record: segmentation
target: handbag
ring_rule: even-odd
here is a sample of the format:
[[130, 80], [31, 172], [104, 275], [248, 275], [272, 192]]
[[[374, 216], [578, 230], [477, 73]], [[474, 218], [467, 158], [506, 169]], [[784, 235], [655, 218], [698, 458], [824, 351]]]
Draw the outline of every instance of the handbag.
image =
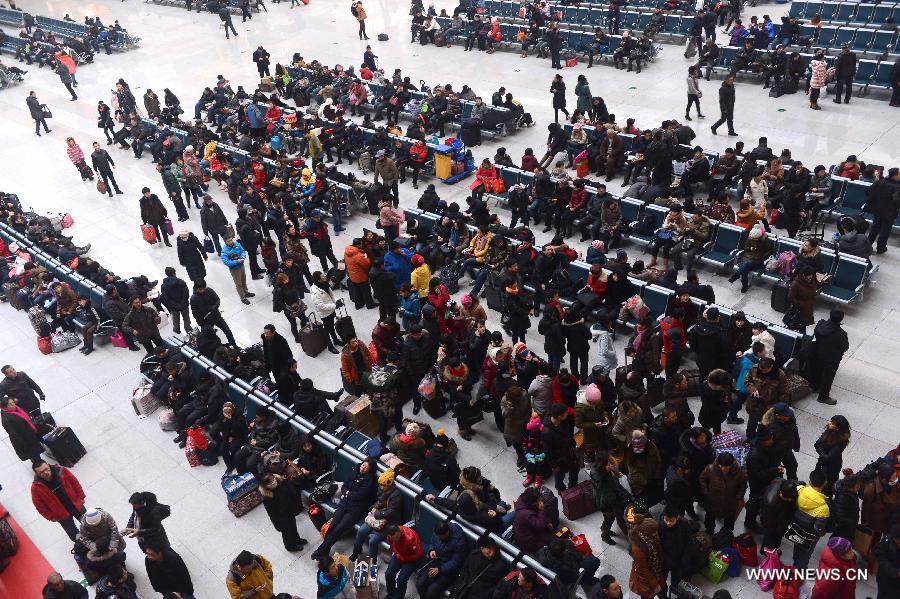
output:
[[367, 525], [374, 531], [381, 531], [385, 526], [387, 522], [386, 519], [379, 519], [375, 518], [373, 512], [369, 512], [366, 516], [364, 520]]
[[127, 348], [128, 346], [127, 342], [123, 334], [120, 330], [116, 329], [109, 337], [110, 342], [114, 347], [121, 348]]
[[208, 236], [205, 236], [203, 243], [203, 247], [206, 253], [210, 254], [214, 252], [215, 250], [214, 244], [212, 239]]
[[423, 378], [418, 386], [418, 392], [425, 400], [433, 399], [436, 391], [437, 383], [436, 376], [432, 373], [428, 373]]
[[681, 242], [681, 251], [687, 251], [691, 250], [694, 246], [695, 240], [692, 238], [684, 238]]
[[165, 231], [167, 235], [174, 235], [174, 228], [172, 223], [170, 219], [166, 218], [164, 222]]
[[310, 496], [315, 503], [324, 503], [330, 501], [334, 496], [337, 493], [338, 487], [337, 483], [328, 481], [328, 482], [319, 483], [310, 494]]
[[757, 582], [759, 589], [765, 592], [770, 591], [774, 585], [774, 580], [776, 575], [782, 568], [778, 549], [764, 549], [765, 553], [765, 557], [760, 567], [759, 565]]
[[714, 584], [719, 584], [729, 565], [723, 558], [722, 554], [716, 551], [711, 551], [709, 555], [709, 562], [700, 572], [705, 578]]
[[45, 119], [52, 118], [53, 118], [53, 115], [49, 108], [48, 108], [46, 104], [41, 104], [42, 117]]
[[783, 324], [790, 330], [799, 331], [804, 327], [802, 316], [800, 308], [798, 304], [791, 304], [785, 313], [782, 319]]
[[865, 558], [869, 557], [877, 539], [876, 538], [874, 532], [871, 528], [859, 524], [856, 528], [852, 541], [852, 548]]
[[37, 337], [37, 345], [39, 350], [42, 354], [47, 355], [53, 353], [50, 336]]
[[108, 193], [108, 188], [106, 184], [102, 179], [103, 178], [98, 178], [96, 186], [97, 191], [102, 195], [104, 195]]

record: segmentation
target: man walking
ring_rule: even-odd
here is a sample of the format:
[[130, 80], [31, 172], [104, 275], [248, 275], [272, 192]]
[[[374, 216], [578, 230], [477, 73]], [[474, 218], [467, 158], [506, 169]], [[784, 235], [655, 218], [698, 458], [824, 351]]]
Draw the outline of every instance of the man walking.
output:
[[39, 401], [45, 401], [46, 397], [42, 389], [24, 372], [18, 372], [12, 365], [3, 365], [2, 370], [3, 378], [0, 382], [0, 397], [5, 395], [16, 399], [18, 404], [22, 409], [30, 414], [40, 409]]
[[160, 173], [164, 188], [174, 205], [179, 223], [188, 220], [189, 216], [185, 206], [181, 192], [181, 187], [174, 173], [160, 162], [155, 165], [157, 172]]
[[59, 62], [55, 71], [64, 85], [71, 95], [70, 101], [76, 101], [78, 98], [72, 86], [73, 80], [72, 75], [64, 64], [60, 63]]
[[109, 197], [113, 197], [113, 189], [117, 195], [123, 193], [119, 188], [112, 172], [115, 168], [115, 164], [109, 153], [104, 148], [103, 150], [98, 142], [93, 142], [93, 151], [91, 155], [91, 160], [93, 168], [104, 182], [106, 186]]
[[201, 227], [204, 234], [212, 239], [216, 253], [221, 255], [220, 237], [224, 239], [227, 229], [228, 221], [220, 207], [213, 200], [211, 196], [207, 194], [203, 195], [204, 204], [200, 212], [201, 222]]
[[31, 117], [35, 122], [35, 132], [37, 136], [41, 136], [40, 127], [43, 126], [45, 132], [50, 134], [51, 130], [48, 128], [43, 110], [43, 106], [37, 98], [35, 91], [30, 91], [28, 96], [26, 99], [26, 103], [29, 109]]
[[719, 90], [719, 103], [721, 115], [718, 121], [712, 125], [711, 130], [713, 134], [717, 134], [717, 128], [727, 122], [729, 136], [736, 136], [739, 134], [734, 131], [733, 118], [735, 99], [734, 77], [728, 74], [725, 78]]
[[262, 46], [258, 46], [251, 57], [256, 64], [260, 78], [271, 75], [269, 67], [270, 61], [270, 55]]
[[229, 28], [237, 38], [238, 34], [234, 27], [231, 17], [231, 13], [227, 4], [221, 7], [218, 14], [220, 18], [224, 25], [226, 35], [226, 39], [230, 39], [229, 34]]
[[208, 326], [217, 327], [224, 333], [230, 345], [237, 346], [236, 341], [230, 328], [223, 318], [220, 311], [220, 299], [216, 292], [207, 286], [204, 280], [197, 280], [194, 285], [194, 293], [190, 299], [190, 308], [197, 326], [201, 328]]
[[246, 252], [239, 242], [236, 241], [232, 235], [225, 238], [225, 245], [222, 249], [221, 254], [221, 261], [228, 267], [237, 291], [242, 303], [246, 305], [250, 304], [249, 298], [256, 295], [249, 292], [246, 282], [246, 272], [244, 267], [244, 263], [246, 258]]
[[32, 501], [36, 509], [46, 520], [59, 523], [74, 543], [78, 532], [78, 525], [75, 519], [79, 519], [85, 512], [84, 504], [85, 494], [77, 478], [67, 469], [58, 465], [51, 466], [43, 461], [37, 461], [32, 464], [35, 475], [31, 489]]
[[870, 245], [875, 244], [875, 253], [880, 254], [887, 252], [887, 242], [900, 210], [900, 168], [894, 167], [889, 170], [886, 177], [881, 175], [867, 190], [867, 200], [863, 210], [873, 214], [874, 218], [868, 234], [868, 241]]
[[838, 402], [830, 397], [831, 388], [838, 368], [844, 354], [849, 348], [848, 336], [841, 326], [844, 315], [843, 311], [837, 309], [830, 311], [829, 320], [821, 319], [814, 328], [814, 336], [809, 357], [805, 367], [811, 388], [818, 391], [817, 401], [829, 405], [834, 405]]

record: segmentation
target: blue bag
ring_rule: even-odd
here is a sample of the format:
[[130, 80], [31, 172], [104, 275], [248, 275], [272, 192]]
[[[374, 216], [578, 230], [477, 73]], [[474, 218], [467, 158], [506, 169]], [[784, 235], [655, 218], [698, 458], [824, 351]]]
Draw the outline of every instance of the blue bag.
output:
[[739, 577], [741, 573], [741, 565], [740, 556], [737, 550], [732, 547], [725, 547], [719, 550], [722, 555], [727, 556], [730, 560], [727, 570], [725, 571], [725, 575], [732, 577]]
[[258, 488], [258, 484], [255, 476], [251, 473], [246, 473], [242, 475], [229, 475], [222, 477], [221, 484], [229, 501], [234, 501]]

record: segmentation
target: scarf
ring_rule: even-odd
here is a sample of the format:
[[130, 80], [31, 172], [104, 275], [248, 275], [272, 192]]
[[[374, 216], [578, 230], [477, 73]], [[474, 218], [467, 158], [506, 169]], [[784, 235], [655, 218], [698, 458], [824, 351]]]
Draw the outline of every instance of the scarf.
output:
[[632, 343], [632, 347], [636, 352], [639, 351], [643, 338], [644, 334], [650, 329], [648, 328], [643, 331], [637, 331], [634, 339]]
[[480, 479], [474, 482], [470, 481], [464, 477], [462, 473], [459, 474], [459, 483], [463, 490], [461, 494], [466, 494], [471, 498], [477, 510], [479, 511], [483, 508], [483, 503], [479, 496], [479, 492], [481, 491], [482, 484]]
[[633, 544], [637, 545], [641, 552], [646, 556], [648, 568], [656, 580], [659, 579], [663, 571], [660, 540], [658, 534], [658, 528], [655, 522], [650, 518], [643, 514], [634, 514], [634, 524], [631, 529], [629, 535], [629, 539]]
[[16, 405], [14, 409], [2, 408], [8, 413], [17, 416], [23, 419], [29, 426], [32, 432], [36, 433], [37, 429], [28, 413], [23, 410], [20, 406]]

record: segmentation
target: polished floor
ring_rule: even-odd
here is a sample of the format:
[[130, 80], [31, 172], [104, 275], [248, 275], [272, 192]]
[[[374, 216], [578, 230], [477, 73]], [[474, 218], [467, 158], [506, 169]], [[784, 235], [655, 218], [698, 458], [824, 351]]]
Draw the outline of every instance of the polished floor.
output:
[[[288, 2], [273, 6], [244, 25], [237, 16], [238, 38], [225, 41], [217, 16], [128, 1], [23, 0], [18, 4], [35, 14], [83, 16], [85, 10], [110, 22], [115, 19], [144, 39], [142, 49], [104, 57], [78, 71], [80, 99], [73, 103], [54, 74], [32, 67], [25, 83], [1, 93], [0, 189], [17, 192], [25, 204], [39, 211], [73, 213], [75, 240], [94, 244], [91, 255], [122, 276], [141, 273], [161, 279], [164, 266], [178, 266], [174, 249], [147, 246], [140, 238], [137, 200], [144, 185], [159, 193], [162, 186], [148, 158], [136, 161], [129, 152], [110, 151], [117, 164], [116, 176], [126, 195], [110, 199], [80, 180], [65, 155], [65, 136], [74, 136], [85, 150], [100, 136], [95, 120], [97, 99], [107, 101], [117, 78], [126, 78], [139, 98], [148, 87], [160, 94], [169, 86], [187, 108], [218, 73], [251, 90], [257, 78], [250, 56], [258, 44], [266, 46], [275, 61], [288, 61], [293, 52], [328, 63], [359, 64], [364, 49], [346, 3], [317, 0], [292, 10]], [[138, 381], [136, 354], [106, 347], [85, 358], [75, 351], [45, 357], [37, 351], [33, 332], [24, 314], [0, 305], [0, 360], [27, 372], [47, 390], [48, 406], [59, 423], [74, 427], [89, 453], [73, 470], [87, 490], [88, 503], [106, 508], [123, 527], [129, 512], [127, 498], [133, 491], [152, 490], [173, 509], [165, 527], [193, 575], [198, 599], [225, 597], [224, 576], [230, 560], [243, 548], [266, 555], [275, 565], [275, 589], [310, 598], [315, 592], [314, 571], [307, 554], [286, 553], [261, 508], [236, 521], [226, 509], [219, 483], [222, 467], [191, 469], [169, 434], [161, 433], [154, 419], [137, 420], [128, 400]], [[900, 351], [898, 302], [900, 249], [894, 236], [888, 253], [873, 259], [881, 267], [861, 303], [848, 307], [845, 325], [852, 342], [836, 381], [834, 409], [808, 399], [795, 405], [803, 442], [799, 457], [801, 477], [815, 465], [814, 440], [832, 413], [845, 414], [854, 429], [844, 464], [858, 469], [896, 444], [900, 415], [900, 367], [893, 357]], [[475, 158], [491, 157], [501, 144], [516, 158], [529, 146], [541, 152], [550, 118], [550, 63], [501, 51], [493, 55], [409, 44], [407, 2], [368, 2], [370, 42], [386, 70], [399, 67], [416, 82], [468, 84], [486, 98], [502, 84], [533, 114], [538, 126], [475, 149]], [[825, 101], [821, 112], [809, 111], [801, 94], [771, 100], [758, 84], [738, 83], [735, 127], [750, 148], [764, 134], [777, 151], [786, 146], [809, 165], [835, 163], [850, 153], [879, 164], [895, 165], [898, 158], [898, 114], [882, 96], [854, 99], [848, 107]], [[563, 71], [573, 106], [575, 75], [586, 72], [594, 94], [602, 97], [621, 122], [633, 116], [641, 129], [683, 114], [685, 63], [678, 46], [664, 45], [660, 59], [639, 75], [600, 66], [586, 71], [585, 65]], [[4, 503], [51, 563], [66, 576], [80, 579], [63, 530], [39, 517], [29, 501], [30, 468], [18, 461], [5, 438], [0, 450]], [[251, 284], [257, 295], [250, 306], [241, 306], [225, 268], [210, 261], [208, 281], [222, 296], [224, 313], [242, 344], [254, 343], [267, 321], [287, 330], [283, 317], [272, 313], [268, 290], [260, 281]], [[472, 442], [461, 442], [460, 462], [478, 465], [510, 501], [521, 491], [520, 478], [511, 472], [515, 457], [493, 428], [485, 424]], [[756, 286], [744, 295], [711, 269], [703, 269], [700, 278], [715, 285], [718, 302], [774, 321], [779, 317], [769, 306], [769, 286]], [[603, 563], [600, 571], [627, 581], [630, 559], [622, 547], [608, 547], [600, 542], [598, 515], [571, 524], [574, 531], [585, 532]], [[310, 360], [295, 346], [301, 369], [328, 390], [340, 387], [337, 362], [328, 352]], [[36, 137], [23, 99], [31, 88], [53, 111], [50, 136]], [[143, 597], [153, 597], [138, 549], [132, 543], [127, 560]], [[709, 119], [695, 122], [699, 144], [719, 152], [735, 140], [708, 132]], [[732, 578], [719, 585], [741, 598], [762, 596], [753, 583]], [[348, 232], [334, 239], [336, 253], [372, 219], [361, 215], [351, 218]], [[718, 81], [702, 82], [704, 113], [715, 118]], [[442, 197], [462, 203], [468, 189], [465, 184], [437, 187]], [[371, 331], [377, 317], [372, 311], [352, 314], [359, 332]], [[419, 195], [408, 184], [401, 190], [401, 205], [413, 207]], [[315, 532], [305, 517], [300, 517], [301, 535], [313, 541]], [[216, 188], [212, 192], [232, 219], [233, 207]], [[782, 11], [783, 4], [754, 8], [754, 14]], [[527, 339], [540, 351], [542, 339], [531, 331]], [[200, 233], [196, 210], [186, 226]], [[439, 0], [435, 6], [452, 10], [455, 1]], [[827, 317], [828, 305], [818, 305], [816, 317]], [[390, 34], [390, 42], [374, 41], [380, 31]]]

